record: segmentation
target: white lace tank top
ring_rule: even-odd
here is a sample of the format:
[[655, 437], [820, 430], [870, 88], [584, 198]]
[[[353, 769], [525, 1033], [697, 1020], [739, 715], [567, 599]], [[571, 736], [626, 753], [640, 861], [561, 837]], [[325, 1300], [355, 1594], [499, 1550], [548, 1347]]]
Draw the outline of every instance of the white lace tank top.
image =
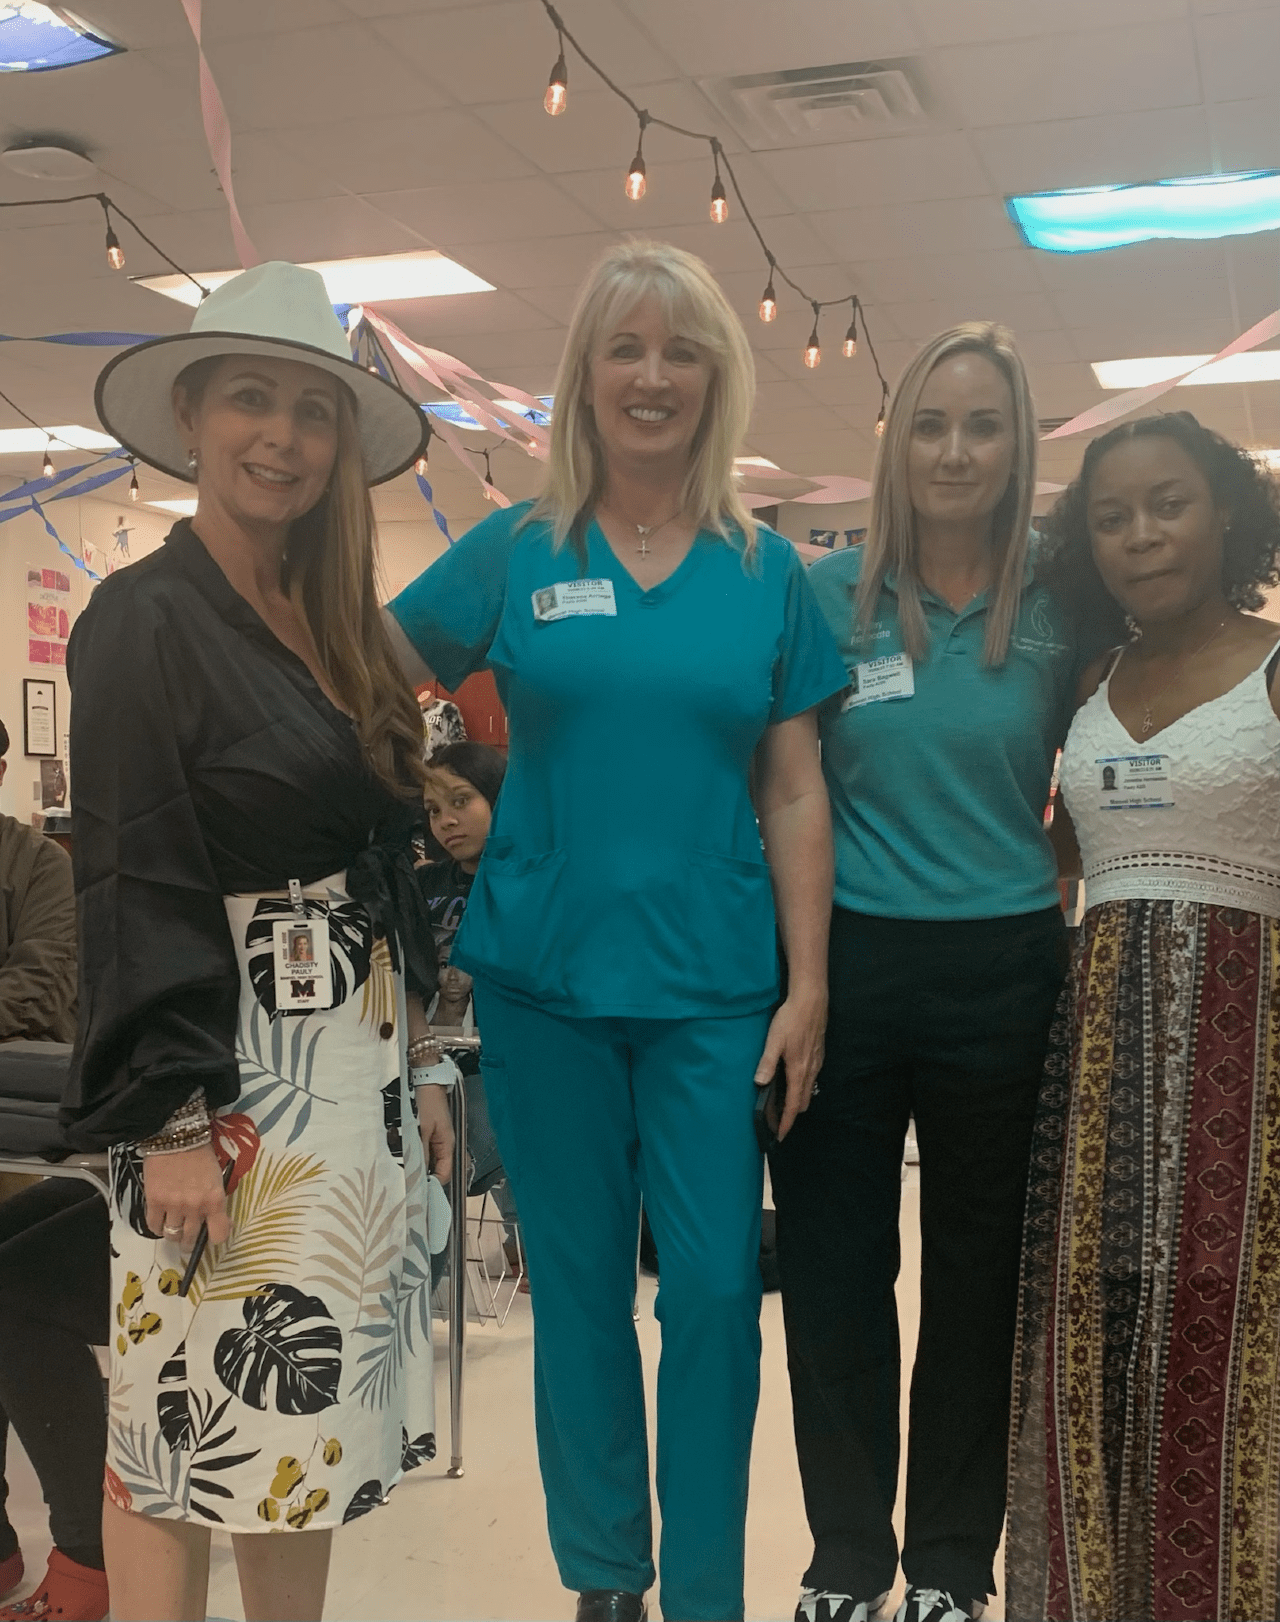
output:
[[1188, 900], [1280, 917], [1280, 726], [1267, 689], [1277, 650], [1275, 646], [1264, 662], [1228, 692], [1195, 708], [1141, 744], [1133, 739], [1113, 713], [1109, 696], [1110, 672], [1075, 716], [1062, 754], [1060, 787], [1078, 836], [1083, 862], [1086, 906], [1133, 898]]

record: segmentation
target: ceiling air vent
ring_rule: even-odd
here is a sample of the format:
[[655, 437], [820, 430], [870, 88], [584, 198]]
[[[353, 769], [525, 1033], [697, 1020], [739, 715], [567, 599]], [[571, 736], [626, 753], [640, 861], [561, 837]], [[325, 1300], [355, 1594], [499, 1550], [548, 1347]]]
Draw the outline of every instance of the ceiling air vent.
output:
[[910, 59], [894, 59], [872, 62], [848, 63], [699, 81], [699, 86], [750, 149], [805, 145], [881, 136], [924, 121], [927, 117], [916, 78], [917, 64]]
[[1065, 417], [1042, 419], [1038, 420], [1038, 430], [1041, 437], [1062, 427], [1070, 418]]

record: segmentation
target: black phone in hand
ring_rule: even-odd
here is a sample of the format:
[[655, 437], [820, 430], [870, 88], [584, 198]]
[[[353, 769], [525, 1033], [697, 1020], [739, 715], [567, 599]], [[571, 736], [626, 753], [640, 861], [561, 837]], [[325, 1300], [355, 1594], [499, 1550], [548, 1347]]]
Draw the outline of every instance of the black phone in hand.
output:
[[786, 1099], [786, 1082], [785, 1065], [780, 1061], [771, 1083], [758, 1087], [754, 1110], [754, 1125], [758, 1144], [762, 1153], [768, 1155], [778, 1146], [777, 1126], [781, 1119]]

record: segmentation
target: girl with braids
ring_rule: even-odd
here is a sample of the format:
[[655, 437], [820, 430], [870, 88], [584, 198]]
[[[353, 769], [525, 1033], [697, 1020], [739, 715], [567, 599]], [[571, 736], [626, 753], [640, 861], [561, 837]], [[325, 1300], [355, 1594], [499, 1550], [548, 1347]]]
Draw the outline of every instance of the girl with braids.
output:
[[1114, 648], [1086, 671], [1063, 757], [1056, 835], [1066, 870], [1084, 874], [1087, 907], [1074, 967], [1054, 1024], [1035, 1126], [1015, 1370], [1006, 1612], [1010, 1620], [1275, 1618], [1280, 1521], [1280, 963], [1280, 627], [1255, 615], [1280, 575], [1280, 492], [1260, 465], [1184, 412], [1127, 423], [1094, 442], [1050, 521], [1049, 581]]

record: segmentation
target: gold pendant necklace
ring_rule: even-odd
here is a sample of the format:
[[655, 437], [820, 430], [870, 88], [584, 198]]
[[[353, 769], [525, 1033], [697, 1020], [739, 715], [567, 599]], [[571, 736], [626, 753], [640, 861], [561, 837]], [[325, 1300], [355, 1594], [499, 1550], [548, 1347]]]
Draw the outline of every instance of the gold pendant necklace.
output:
[[634, 528], [639, 539], [638, 554], [644, 558], [651, 554], [647, 543], [650, 536], [663, 529], [680, 517], [683, 509], [678, 509], [665, 520], [654, 524], [644, 525], [628, 520], [620, 520]]
[[1143, 700], [1144, 715], [1140, 730], [1141, 737], [1145, 739], [1152, 731], [1154, 723], [1152, 705], [1178, 678], [1188, 664], [1206, 650], [1217, 638], [1226, 627], [1228, 620], [1224, 618], [1207, 640], [1181, 660], [1170, 678], [1158, 687], [1153, 694]]

